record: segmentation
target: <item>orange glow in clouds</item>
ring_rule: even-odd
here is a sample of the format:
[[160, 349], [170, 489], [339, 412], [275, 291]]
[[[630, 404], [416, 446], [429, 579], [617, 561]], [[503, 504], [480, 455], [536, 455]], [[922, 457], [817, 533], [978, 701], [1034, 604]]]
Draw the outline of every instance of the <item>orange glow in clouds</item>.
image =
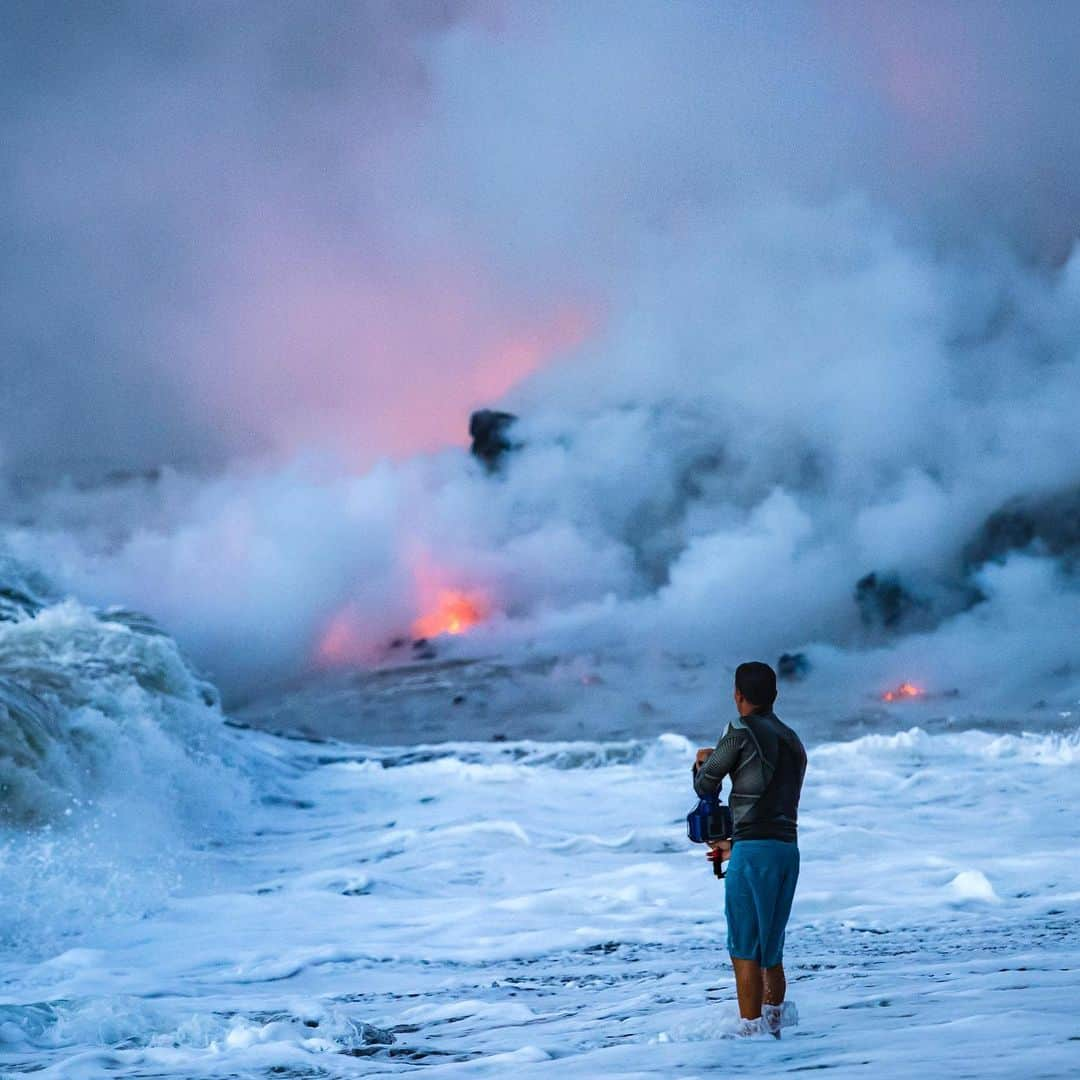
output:
[[882, 700], [886, 702], [892, 702], [900, 700], [918, 698], [924, 696], [925, 691], [911, 682], [903, 682], [899, 686], [892, 690], [886, 691], [882, 696]]
[[451, 589], [441, 589], [438, 593], [434, 608], [414, 621], [412, 629], [416, 638], [430, 638], [445, 634], [460, 634], [487, 618], [492, 610], [484, 595], [475, 592], [469, 593]]
[[358, 629], [358, 615], [349, 604], [333, 616], [316, 645], [315, 658], [318, 665], [330, 667], [363, 661], [370, 652]]
[[312, 448], [335, 452], [355, 470], [364, 470], [383, 458], [467, 445], [468, 417], [475, 408], [494, 405], [516, 384], [546, 366], [559, 362], [599, 329], [604, 310], [588, 296], [570, 296], [568, 285], [549, 296], [518, 297], [463, 256], [374, 273], [303, 235], [280, 234], [276, 227], [248, 260], [259, 268], [240, 298], [230, 295], [216, 327], [187, 346], [208, 359], [200, 365], [200, 399], [213, 403], [231, 430], [240, 424], [258, 444], [287, 455]]
[[[321, 631], [314, 648], [314, 662], [320, 667], [377, 664], [386, 658], [386, 648], [398, 630], [376, 618], [366, 618], [354, 603], [347, 603], [336, 612]], [[418, 582], [418, 603], [421, 613], [410, 626], [413, 638], [436, 638], [443, 635], [460, 635], [492, 616], [494, 605], [484, 591], [437, 587]]]
[[471, 382], [475, 402], [482, 404], [492, 402], [503, 396], [509, 389], [549, 362], [584, 342], [600, 323], [600, 313], [592, 307], [564, 305], [548, 317], [547, 321], [519, 327], [491, 349], [475, 358]]

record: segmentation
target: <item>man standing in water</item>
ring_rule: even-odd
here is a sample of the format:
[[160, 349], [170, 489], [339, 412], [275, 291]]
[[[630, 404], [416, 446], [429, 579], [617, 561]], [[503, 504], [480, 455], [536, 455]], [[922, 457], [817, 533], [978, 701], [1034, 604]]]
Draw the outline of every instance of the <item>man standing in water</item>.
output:
[[734, 699], [740, 718], [731, 722], [715, 747], [699, 749], [694, 767], [694, 789], [700, 798], [716, 795], [725, 776], [732, 778], [729, 802], [733, 820], [733, 840], [723, 844], [718, 857], [730, 856], [725, 888], [727, 943], [734, 969], [740, 1014], [740, 1033], [747, 1035], [768, 1032], [779, 1038], [781, 1027], [798, 1022], [793, 1003], [785, 1002], [786, 982], [782, 960], [785, 931], [798, 876], [797, 811], [807, 760], [804, 747], [795, 732], [779, 720], [772, 710], [777, 694], [775, 671], [764, 662], [741, 663], [735, 673]]

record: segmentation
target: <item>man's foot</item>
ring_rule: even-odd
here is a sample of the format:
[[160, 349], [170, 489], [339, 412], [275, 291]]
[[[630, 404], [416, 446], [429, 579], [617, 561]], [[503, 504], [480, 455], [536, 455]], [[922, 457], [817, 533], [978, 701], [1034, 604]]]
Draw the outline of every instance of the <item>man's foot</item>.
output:
[[790, 1001], [785, 1001], [779, 1005], [763, 1004], [762, 1009], [762, 1019], [769, 1032], [779, 1039], [781, 1027], [795, 1026], [799, 1023], [798, 1010], [794, 1003]]
[[770, 1033], [762, 1017], [751, 1019], [740, 1017], [736, 1031], [737, 1037], [752, 1037], [766, 1035]]

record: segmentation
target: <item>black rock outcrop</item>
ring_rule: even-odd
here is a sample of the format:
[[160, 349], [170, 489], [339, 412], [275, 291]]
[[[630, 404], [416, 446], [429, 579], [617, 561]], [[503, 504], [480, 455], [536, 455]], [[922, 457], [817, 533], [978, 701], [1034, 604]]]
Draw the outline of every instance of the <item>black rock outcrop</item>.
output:
[[798, 681], [804, 678], [810, 671], [810, 662], [804, 653], [784, 653], [778, 658], [776, 671], [779, 678], [790, 681]]
[[1047, 496], [1014, 498], [988, 516], [964, 550], [963, 559], [966, 569], [974, 569], [989, 561], [1003, 561], [1010, 552], [1033, 548], [1044, 554], [1075, 559], [1080, 556], [1080, 488], [1072, 488]]
[[896, 629], [911, 616], [925, 612], [926, 603], [908, 591], [895, 575], [880, 575], [876, 572], [870, 572], [856, 582], [854, 597], [863, 624], [871, 628], [890, 630]]
[[495, 471], [500, 465], [505, 454], [516, 447], [506, 433], [517, 419], [514, 414], [490, 409], [483, 409], [473, 412], [470, 417], [469, 433], [472, 440], [471, 453], [480, 460], [491, 471]]

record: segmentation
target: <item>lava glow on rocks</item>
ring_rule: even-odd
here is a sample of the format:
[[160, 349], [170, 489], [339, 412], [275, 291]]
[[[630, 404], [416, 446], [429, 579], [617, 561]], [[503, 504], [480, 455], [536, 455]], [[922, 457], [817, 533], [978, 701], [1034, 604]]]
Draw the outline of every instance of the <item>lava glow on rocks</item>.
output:
[[[318, 639], [314, 652], [314, 662], [320, 667], [378, 663], [385, 653], [385, 645], [380, 647], [377, 633], [373, 635], [373, 628], [365, 625], [363, 617], [353, 604], [347, 604], [329, 620]], [[430, 605], [410, 626], [413, 639], [427, 639], [447, 635], [460, 635], [487, 619], [494, 609], [486, 593], [479, 591], [466, 591], [448, 588], [434, 590]]]
[[485, 596], [476, 592], [469, 593], [452, 589], [440, 589], [433, 609], [418, 618], [411, 627], [415, 638], [430, 638], [445, 634], [460, 634], [486, 619], [490, 613], [490, 605]]
[[905, 681], [895, 688], [887, 691], [882, 694], [882, 700], [886, 702], [891, 702], [908, 699], [915, 699], [925, 696], [925, 691], [913, 683]]

